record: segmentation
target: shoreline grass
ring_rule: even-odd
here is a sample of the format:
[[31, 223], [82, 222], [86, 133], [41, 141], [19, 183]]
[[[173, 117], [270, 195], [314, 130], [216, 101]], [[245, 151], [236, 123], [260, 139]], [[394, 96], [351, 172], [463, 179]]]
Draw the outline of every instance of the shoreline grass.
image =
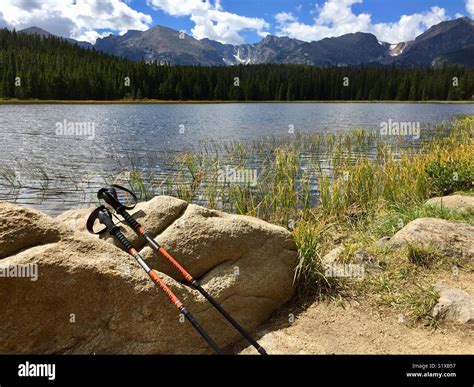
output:
[[[198, 155], [189, 153], [174, 161], [180, 167], [167, 183], [167, 194], [228, 212], [253, 216], [287, 227], [292, 233], [298, 248], [299, 260], [295, 275], [299, 295], [303, 298], [309, 296], [339, 302], [343, 299], [363, 297], [378, 307], [403, 316], [407, 323], [420, 323], [434, 328], [440, 323], [430, 315], [438, 294], [428, 279], [434, 270], [449, 272], [453, 263], [465, 270], [473, 270], [461, 262], [447, 261], [437, 252], [418, 246], [410, 246], [402, 251], [377, 247], [377, 241], [382, 237], [390, 237], [411, 221], [419, 217], [435, 217], [474, 224], [474, 216], [442, 208], [425, 206], [424, 202], [430, 197], [462, 192], [471, 195], [474, 178], [474, 116], [463, 116], [448, 124], [442, 124], [418, 147], [413, 147], [399, 139], [391, 143], [384, 142], [372, 131], [359, 130], [349, 133], [302, 136], [289, 141], [278, 142], [269, 147], [256, 145], [254, 150], [238, 144], [227, 150], [231, 157], [225, 161], [237, 168], [249, 168], [255, 163], [260, 166], [258, 183], [254, 188], [247, 184], [218, 182], [217, 169], [222, 162], [220, 156], [210, 153]], [[344, 246], [340, 264], [357, 262], [357, 256], [361, 251], [382, 266], [383, 271], [367, 272], [364, 281], [353, 278], [336, 278], [326, 273], [322, 257], [336, 246]], [[147, 181], [134, 175], [127, 183], [139, 189], [146, 198], [154, 190], [153, 179]], [[322, 155], [323, 162], [306, 158], [313, 153]], [[315, 188], [319, 196], [319, 203], [312, 203]], [[371, 156], [367, 153], [369, 149], [377, 150]]]

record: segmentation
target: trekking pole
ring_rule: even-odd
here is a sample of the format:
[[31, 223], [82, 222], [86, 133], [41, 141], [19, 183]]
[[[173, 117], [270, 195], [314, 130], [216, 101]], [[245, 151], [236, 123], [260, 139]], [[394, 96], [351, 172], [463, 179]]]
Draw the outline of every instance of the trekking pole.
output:
[[[108, 187], [100, 189], [98, 193], [99, 200], [103, 200], [116, 211], [135, 232], [138, 235], [143, 238], [150, 247], [157, 253], [159, 253], [171, 263], [180, 273], [183, 277], [194, 289], [198, 290], [245, 339], [262, 355], [268, 354], [263, 347], [259, 345], [257, 341], [226, 311], [201, 285], [198, 281], [193, 278], [157, 241], [148, 234], [143, 226], [137, 222], [135, 218], [130, 215], [127, 210], [133, 209], [137, 202], [137, 198], [135, 194], [126, 188], [116, 185], [112, 185]], [[121, 190], [131, 195], [134, 201], [134, 205], [128, 206], [122, 204], [118, 198], [116, 189]]]
[[[102, 206], [93, 211], [87, 222], [87, 228], [90, 233], [95, 234], [100, 234], [107, 232], [117, 240], [124, 247], [127, 252], [135, 258], [135, 259], [146, 272], [154, 283], [161, 288], [168, 298], [193, 326], [204, 339], [213, 349], [218, 354], [223, 354], [222, 350], [219, 347], [204, 329], [199, 324], [188, 310], [184, 307], [182, 303], [178, 298], [166, 284], [161, 277], [148, 266], [144, 260], [131, 243], [114, 223], [110, 212], [106, 207]], [[94, 232], [94, 224], [97, 219], [106, 227], [98, 232]]]

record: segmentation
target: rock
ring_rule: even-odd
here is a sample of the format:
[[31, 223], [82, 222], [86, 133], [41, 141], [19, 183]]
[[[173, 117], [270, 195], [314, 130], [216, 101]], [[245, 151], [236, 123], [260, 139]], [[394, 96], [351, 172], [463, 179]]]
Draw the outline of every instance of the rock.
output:
[[70, 229], [83, 232], [87, 232], [86, 225], [87, 220], [93, 209], [89, 208], [83, 208], [79, 209], [75, 209], [69, 210], [61, 214], [55, 218], [56, 221], [62, 223]]
[[[229, 280], [234, 280], [233, 275], [229, 277], [229, 273], [238, 273], [241, 284], [251, 293], [258, 294], [262, 292], [255, 287], [259, 281], [258, 288], [266, 288], [265, 293], [271, 298], [278, 299], [288, 292], [289, 280], [288, 274], [292, 272], [296, 258], [296, 248], [287, 230], [282, 228], [251, 217], [231, 215], [190, 204], [180, 218], [174, 222], [156, 237], [157, 241], [185, 266], [194, 277], [213, 282], [217, 288], [221, 286], [213, 280], [214, 276], [220, 277], [224, 276]], [[156, 256], [149, 247], [144, 247], [143, 255], [150, 265], [176, 279], [181, 278], [174, 268], [161, 258]], [[259, 269], [263, 272], [254, 271], [252, 266], [259, 261]], [[222, 287], [222, 297], [228, 297], [227, 291]], [[272, 271], [272, 275], [262, 275], [262, 273]], [[144, 221], [145, 228], [149, 229], [148, 222]], [[277, 285], [280, 281], [283, 285], [282, 289]], [[156, 232], [150, 232], [155, 237]]]
[[338, 262], [337, 261], [341, 254], [344, 250], [342, 246], [337, 246], [339, 247], [334, 248], [321, 259], [322, 264], [325, 266], [329, 265], [333, 263]]
[[[354, 255], [350, 263], [354, 264], [363, 265], [365, 269], [377, 271], [383, 270], [380, 266], [377, 260], [369, 253], [363, 249], [358, 249], [354, 254]], [[325, 255], [322, 259], [322, 263], [324, 267], [329, 267], [338, 261], [344, 249], [342, 246], [338, 246]]]
[[375, 244], [379, 247], [388, 247], [390, 243], [391, 237], [386, 236], [379, 239]]
[[56, 242], [60, 239], [63, 230], [54, 226], [54, 222], [50, 218], [38, 211], [22, 208], [12, 204], [3, 202], [0, 206], [0, 259], [19, 252], [24, 249], [38, 245]]
[[441, 318], [452, 321], [458, 322], [463, 324], [470, 323], [474, 323], [474, 297], [468, 293], [460, 289], [452, 288], [437, 284], [435, 287], [440, 293], [440, 297], [432, 312], [433, 317], [437, 318]]
[[355, 253], [354, 255], [353, 262], [357, 264], [361, 264], [365, 266], [368, 270], [377, 271], [382, 271], [383, 269], [375, 257], [364, 249], [358, 249]]
[[[0, 278], [0, 353], [139, 354], [210, 353], [210, 349], [187, 321], [180, 322], [179, 313], [130, 256], [108, 241], [96, 238], [86, 233], [71, 230], [63, 224], [35, 211], [0, 202], [1, 225], [0, 232], [1, 269], [10, 269], [19, 265], [36, 264], [38, 269], [37, 281], [27, 278]], [[160, 241], [200, 279], [204, 288], [210, 293], [247, 329], [252, 330], [268, 318], [272, 312], [288, 301], [293, 296], [293, 279], [297, 253], [289, 232], [282, 228], [248, 217], [229, 215], [187, 204], [177, 199], [163, 197], [140, 205], [138, 215], [153, 235], [158, 234]], [[200, 294], [166, 274], [162, 274], [166, 282], [209, 333], [223, 347], [233, 343], [240, 339], [238, 334]], [[58, 218], [67, 224], [69, 219], [76, 219], [76, 226], [88, 211], [77, 210]], [[149, 255], [149, 264], [155, 264], [157, 260]]]
[[460, 222], [454, 222], [436, 218], [420, 218], [411, 222], [393, 236], [387, 244], [392, 247], [400, 247], [407, 244], [415, 244], [427, 247], [434, 247], [450, 257], [459, 258], [470, 260], [474, 260], [474, 226]]
[[437, 206], [442, 207], [456, 211], [461, 213], [470, 214], [474, 214], [474, 196], [452, 195], [450, 196], [438, 197], [430, 199], [424, 205], [431, 206]]

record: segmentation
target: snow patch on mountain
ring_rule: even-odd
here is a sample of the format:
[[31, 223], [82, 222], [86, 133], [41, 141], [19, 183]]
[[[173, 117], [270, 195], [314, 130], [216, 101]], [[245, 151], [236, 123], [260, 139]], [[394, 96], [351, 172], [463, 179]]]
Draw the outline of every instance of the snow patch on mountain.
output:
[[251, 59], [249, 58], [245, 59], [241, 57], [240, 49], [238, 49], [237, 52], [237, 54], [234, 54], [234, 57], [237, 62], [237, 63], [247, 65], [251, 63]]
[[392, 44], [389, 47], [389, 52], [390, 56], [395, 57], [400, 56], [405, 50], [410, 42], [400, 42], [402, 43]]

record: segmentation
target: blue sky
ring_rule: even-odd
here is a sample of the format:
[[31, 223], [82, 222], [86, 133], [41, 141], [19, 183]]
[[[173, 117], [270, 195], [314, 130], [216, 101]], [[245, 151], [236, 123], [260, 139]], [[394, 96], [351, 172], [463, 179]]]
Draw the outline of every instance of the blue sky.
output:
[[268, 34], [287, 36], [308, 41], [360, 31], [374, 33], [380, 40], [394, 43], [413, 39], [434, 24], [461, 16], [474, 16], [474, 0], [256, 0], [1, 0], [0, 15], [0, 26], [19, 29], [35, 25], [58, 35], [94, 42], [96, 38], [111, 34], [122, 34], [131, 29], [145, 30], [159, 24], [183, 31], [199, 39], [206, 38], [234, 44], [256, 42]]

